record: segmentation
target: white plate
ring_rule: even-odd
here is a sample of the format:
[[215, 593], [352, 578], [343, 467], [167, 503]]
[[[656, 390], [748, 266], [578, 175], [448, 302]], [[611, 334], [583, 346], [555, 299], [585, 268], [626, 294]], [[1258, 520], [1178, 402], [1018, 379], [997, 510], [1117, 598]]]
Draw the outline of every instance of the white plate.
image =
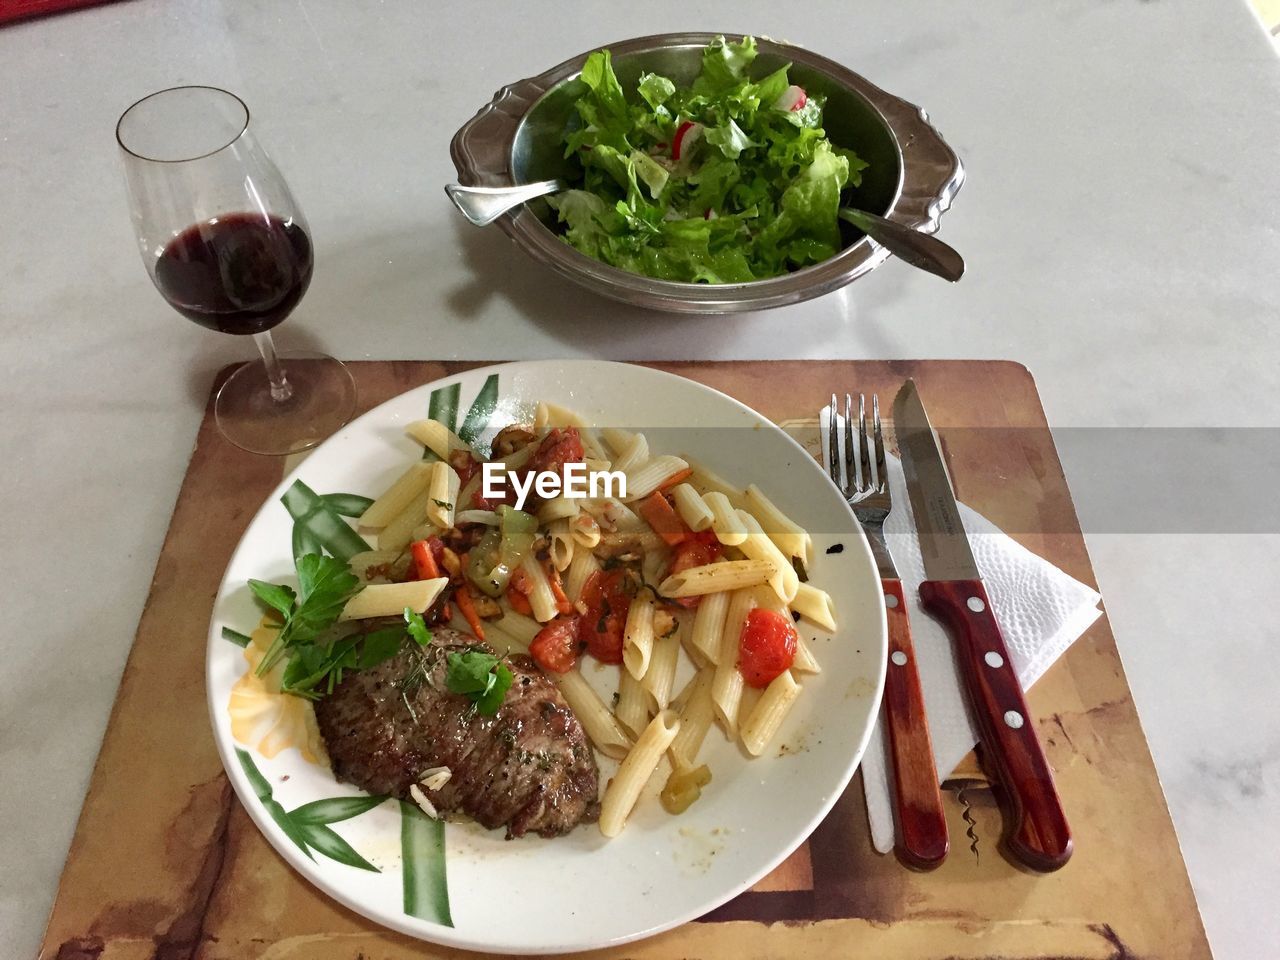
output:
[[[865, 749], [879, 702], [886, 661], [886, 632], [879, 580], [865, 540], [831, 482], [801, 447], [757, 413], [716, 391], [686, 379], [637, 366], [593, 361], [537, 361], [478, 369], [409, 391], [372, 410], [317, 448], [265, 502], [230, 561], [214, 607], [207, 662], [207, 687], [215, 737], [230, 780], [258, 827], [290, 865], [332, 897], [378, 924], [443, 945], [507, 953], [556, 953], [597, 948], [645, 937], [700, 916], [749, 888], [793, 851], [812, 831], [844, 790]], [[555, 840], [525, 838], [509, 842], [472, 824], [439, 825], [406, 816], [394, 800], [312, 832], [308, 855], [277, 821], [278, 814], [318, 800], [362, 795], [296, 749], [307, 716], [296, 699], [249, 693], [238, 698], [243, 724], [256, 717], [254, 734], [236, 742], [229, 709], [233, 686], [248, 672], [247, 651], [221, 637], [225, 626], [248, 634], [261, 615], [245, 584], [248, 578], [292, 583], [292, 520], [279, 498], [299, 479], [318, 494], [378, 495], [421, 449], [402, 434], [405, 423], [426, 417], [432, 390], [460, 384], [459, 418], [493, 374], [500, 396], [486, 436], [512, 420], [528, 420], [537, 400], [553, 401], [579, 411], [590, 423], [643, 429], [657, 452], [689, 453], [734, 483], [755, 482], [814, 537], [817, 557], [810, 580], [833, 594], [840, 628], [834, 639], [801, 624], [824, 672], [803, 678], [803, 692], [765, 756], [752, 760], [713, 729], [699, 758], [709, 764], [714, 779], [686, 814], [670, 817], [657, 803], [654, 783], [619, 838], [607, 842], [591, 824]], [[585, 672], [608, 698], [617, 668], [597, 669], [590, 660]], [[402, 828], [406, 821], [417, 846], [409, 872], [402, 859]], [[445, 893], [440, 858], [420, 843], [443, 833]], [[342, 863], [348, 846], [379, 872]], [[602, 784], [613, 768], [601, 763]], [[261, 775], [252, 779], [243, 758]]]

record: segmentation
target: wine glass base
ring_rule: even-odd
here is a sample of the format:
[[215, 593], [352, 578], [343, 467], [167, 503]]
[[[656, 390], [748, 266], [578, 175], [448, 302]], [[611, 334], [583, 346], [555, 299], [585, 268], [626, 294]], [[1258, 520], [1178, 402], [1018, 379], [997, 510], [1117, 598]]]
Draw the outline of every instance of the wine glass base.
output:
[[234, 445], [252, 453], [268, 455], [284, 455], [312, 448], [350, 421], [355, 411], [356, 391], [352, 376], [343, 363], [326, 355], [309, 351], [283, 351], [279, 356], [291, 392], [287, 399], [274, 400], [264, 364], [259, 361], [247, 362], [236, 370], [221, 387], [215, 400], [215, 416], [220, 432]]

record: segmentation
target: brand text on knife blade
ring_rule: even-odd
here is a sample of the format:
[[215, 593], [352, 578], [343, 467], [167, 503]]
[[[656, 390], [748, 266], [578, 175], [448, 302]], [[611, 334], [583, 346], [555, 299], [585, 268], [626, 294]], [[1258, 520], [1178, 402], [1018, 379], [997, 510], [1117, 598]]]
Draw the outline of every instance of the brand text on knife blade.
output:
[[543, 500], [561, 496], [571, 499], [613, 497], [626, 499], [626, 475], [621, 471], [597, 470], [588, 471], [585, 463], [573, 462], [564, 464], [563, 475], [555, 471], [541, 471], [522, 473], [508, 470], [502, 462], [484, 462], [482, 468], [482, 494], [486, 499], [497, 500], [503, 499], [508, 488], [516, 493], [515, 509], [523, 509], [531, 491]]

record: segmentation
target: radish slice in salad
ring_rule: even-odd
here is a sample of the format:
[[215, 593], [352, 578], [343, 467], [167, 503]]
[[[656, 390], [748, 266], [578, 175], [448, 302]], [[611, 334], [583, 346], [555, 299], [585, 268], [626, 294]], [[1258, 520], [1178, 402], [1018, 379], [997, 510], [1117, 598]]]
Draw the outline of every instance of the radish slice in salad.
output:
[[775, 108], [786, 112], [797, 111], [804, 108], [807, 103], [807, 93], [801, 86], [791, 85], [774, 103]]
[[693, 121], [686, 121], [679, 125], [673, 138], [672, 149], [672, 156], [674, 160], [679, 161], [683, 155], [687, 155], [701, 137], [704, 129], [703, 124]]

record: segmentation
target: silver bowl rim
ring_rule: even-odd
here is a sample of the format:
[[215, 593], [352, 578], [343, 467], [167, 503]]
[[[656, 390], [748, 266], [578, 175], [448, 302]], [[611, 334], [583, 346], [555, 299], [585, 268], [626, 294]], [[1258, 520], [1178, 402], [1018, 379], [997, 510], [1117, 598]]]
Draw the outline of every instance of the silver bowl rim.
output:
[[[579, 252], [547, 227], [525, 204], [494, 221], [525, 252], [563, 276], [602, 295], [625, 302], [670, 312], [725, 313], [768, 308], [809, 300], [843, 286], [874, 269], [889, 256], [888, 251], [865, 236], [827, 260], [778, 277], [742, 283], [717, 285], [660, 280], [613, 267]], [[898, 179], [892, 203], [883, 216], [926, 233], [934, 233], [964, 180], [963, 164], [920, 107], [892, 95], [836, 61], [794, 45], [757, 37], [758, 48], [821, 73], [860, 98], [883, 124], [892, 141], [898, 161]], [[589, 53], [606, 48], [616, 57], [666, 48], [701, 47], [720, 36], [739, 41], [743, 34], [693, 32], [653, 35], [600, 45], [566, 60], [539, 75], [503, 87], [454, 135], [450, 150], [461, 184], [483, 186], [511, 186], [515, 140], [527, 116], [550, 91], [578, 75]]]

